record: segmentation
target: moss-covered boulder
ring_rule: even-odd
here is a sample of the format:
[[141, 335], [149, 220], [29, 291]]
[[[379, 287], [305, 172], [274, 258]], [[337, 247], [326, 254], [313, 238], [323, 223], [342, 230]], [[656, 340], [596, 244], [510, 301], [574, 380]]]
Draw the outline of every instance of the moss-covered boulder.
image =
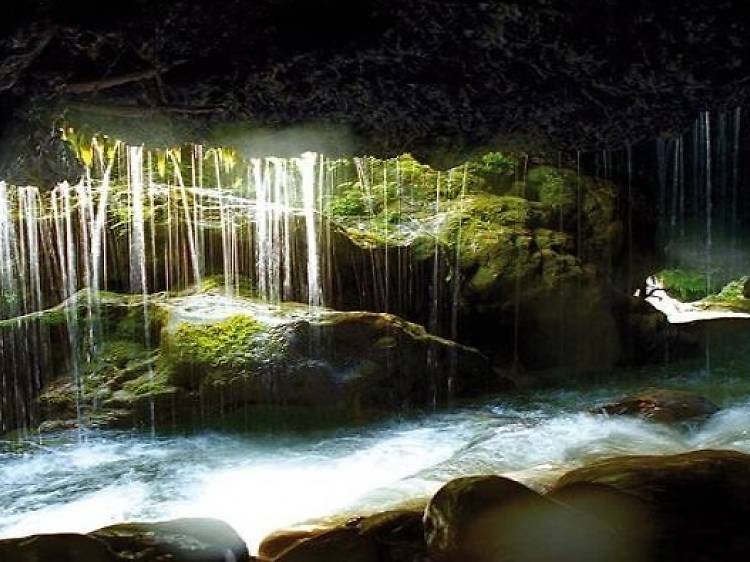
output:
[[722, 310], [739, 313], [750, 313], [750, 298], [747, 293], [750, 291], [750, 277], [744, 277], [730, 281], [725, 285], [715, 294], [710, 295], [696, 305], [700, 307], [709, 310]]
[[251, 299], [227, 297], [214, 292], [179, 297], [153, 296], [148, 307], [152, 325], [148, 348], [142, 335], [129, 329], [138, 313], [126, 297], [119, 303], [125, 310], [111, 314], [105, 336], [89, 354], [78, 358], [80, 387], [69, 370], [47, 384], [36, 401], [45, 430], [75, 426], [79, 409], [86, 424], [127, 427], [151, 423], [152, 411], [158, 426], [188, 423], [196, 425], [246, 407], [275, 408], [325, 412], [338, 417], [368, 417], [379, 412], [426, 407], [449, 400], [508, 389], [508, 382], [491, 368], [489, 360], [478, 351], [432, 335], [422, 327], [388, 314], [335, 311], [291, 303], [274, 306]]
[[[386, 217], [384, 211], [402, 208], [396, 199], [387, 206], [380, 201], [367, 215], [352, 217], [332, 208], [331, 215], [349, 239], [348, 244], [338, 232], [334, 251], [339, 265], [334, 279], [344, 278], [341, 287], [348, 285], [358, 289], [350, 294], [371, 300], [370, 307], [386, 304], [404, 316], [432, 326], [443, 333], [458, 333], [459, 339], [488, 352], [499, 364], [531, 369], [561, 366], [581, 371], [606, 369], [617, 363], [630, 362], [639, 349], [623, 339], [627, 318], [618, 308], [621, 295], [632, 295], [639, 280], [655, 269], [655, 259], [635, 242], [629, 251], [616, 188], [610, 181], [580, 175], [568, 169], [533, 165], [523, 179], [518, 164], [500, 177], [483, 176], [481, 163], [469, 163], [464, 174], [449, 172], [443, 180], [433, 178], [404, 192], [409, 212]], [[592, 349], [589, 335], [595, 331], [600, 345]], [[340, 307], [351, 308], [351, 303], [343, 302]], [[349, 245], [361, 248], [358, 255]]]
[[428, 334], [424, 328], [404, 321], [394, 315], [360, 312], [339, 312], [291, 304], [275, 306], [244, 299], [203, 295], [168, 301], [163, 305], [170, 317], [162, 336], [162, 362], [170, 368], [169, 383], [186, 392], [200, 396], [204, 404], [218, 398], [225, 408], [249, 404], [312, 407], [358, 415], [374, 411], [422, 407], [454, 397], [464, 397], [503, 389], [504, 380], [491, 370], [488, 359], [475, 350]]

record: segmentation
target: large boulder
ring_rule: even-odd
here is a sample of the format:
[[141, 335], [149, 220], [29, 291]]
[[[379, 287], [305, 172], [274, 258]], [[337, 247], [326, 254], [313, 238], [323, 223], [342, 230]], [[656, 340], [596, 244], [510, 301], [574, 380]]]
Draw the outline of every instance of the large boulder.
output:
[[360, 534], [356, 528], [341, 527], [318, 535], [307, 540], [300, 541], [281, 553], [278, 557], [274, 558], [274, 562], [331, 562], [340, 560], [350, 562], [380, 562], [377, 545], [372, 538]]
[[[458, 327], [459, 339], [488, 353], [497, 364], [538, 370], [561, 366], [578, 371], [599, 371], [644, 355], [633, 352], [641, 348], [625, 338], [630, 328], [629, 315], [622, 311], [622, 297], [632, 295], [639, 281], [660, 262], [634, 235], [632, 256], [625, 256], [625, 228], [614, 183], [579, 174], [574, 170], [549, 166], [531, 166], [521, 182], [517, 171], [522, 162], [511, 163], [502, 154], [490, 154], [468, 163], [464, 173], [441, 176], [407, 161], [400, 170], [406, 201], [396, 209], [376, 199], [367, 218], [362, 190], [356, 186], [340, 195], [329, 211], [354, 243], [370, 253], [354, 252], [343, 241], [335, 244], [337, 274], [358, 287], [357, 292], [336, 291], [355, 300], [362, 294], [377, 302], [390, 283], [390, 294], [407, 293], [409, 298], [392, 302], [402, 316], [422, 322], [437, 322], [445, 334]], [[406, 258], [410, 274], [403, 286], [370, 273], [369, 269], [400, 272]], [[647, 238], [653, 230], [648, 213], [635, 213], [636, 227]], [[597, 332], [598, 346], [590, 346], [590, 333]], [[437, 183], [444, 190], [436, 201], [434, 187]], [[414, 287], [411, 278], [426, 279]], [[641, 340], [651, 342], [659, 339], [645, 335]], [[378, 167], [374, 177], [382, 177], [385, 172]], [[436, 294], [443, 303], [434, 305]], [[666, 321], [656, 328], [665, 329]]]
[[[422, 327], [390, 314], [334, 311], [297, 305], [272, 306], [245, 299], [203, 295], [164, 303], [170, 317], [162, 336], [162, 359], [170, 368], [169, 383], [187, 392], [200, 391], [204, 400], [221, 392], [223, 405], [260, 404], [311, 407], [359, 414], [371, 411], [423, 407], [455, 397], [466, 397], [503, 389], [505, 381], [493, 371], [487, 358], [474, 349], [431, 335]], [[209, 310], [205, 315], [195, 311], [201, 307]]]
[[316, 537], [326, 532], [321, 529], [304, 530], [298, 529], [283, 529], [274, 532], [263, 538], [258, 548], [258, 556], [264, 560], [274, 560], [283, 553], [299, 543]]
[[45, 561], [68, 562], [125, 562], [122, 558], [111, 550], [106, 543], [93, 537], [77, 534], [53, 534], [49, 535], [39, 535], [18, 539], [0, 540], [0, 562], [41, 562]]
[[[648, 560], [692, 562], [712, 562], [718, 560], [746, 560], [750, 555], [750, 538], [746, 531], [746, 523], [750, 514], [750, 455], [732, 451], [716, 451], [706, 450], [677, 455], [621, 457], [603, 461], [571, 472], [562, 477], [552, 492], [552, 497], [558, 497], [567, 501], [579, 495], [577, 491], [595, 486], [609, 488], [620, 494], [625, 494], [648, 509], [648, 514], [640, 517], [640, 526], [653, 528], [653, 543], [645, 545], [652, 553]], [[618, 511], [618, 503], [600, 502], [597, 511]]]
[[[299, 413], [301, 418], [314, 411], [319, 422], [366, 417], [389, 411], [432, 406], [453, 399], [509, 389], [509, 382], [493, 369], [488, 358], [476, 350], [430, 334], [422, 327], [390, 314], [337, 311], [292, 303], [274, 305], [247, 298], [226, 296], [210, 291], [182, 297], [152, 297], [149, 307], [149, 330], [154, 349], [144, 347], [143, 306], [135, 297], [106, 296], [102, 331], [105, 335], [91, 361], [83, 365], [83, 403], [98, 406], [83, 409], [88, 424], [123, 428], [149, 422], [153, 403], [157, 424], [201, 424], [247, 407]], [[44, 428], [75, 425], [77, 390], [70, 376], [61, 376], [47, 384], [37, 401]]]
[[251, 558], [245, 544], [232, 528], [220, 521], [208, 519], [182, 519], [165, 522], [121, 524], [103, 528], [86, 535], [76, 534], [62, 534], [40, 535], [23, 538], [0, 541], [0, 562], [44, 562], [48, 561], [71, 562], [123, 562], [135, 560], [142, 562], [250, 562]]
[[248, 550], [244, 542], [230, 526], [220, 521], [211, 519], [179, 519], [171, 521], [152, 523], [131, 523], [114, 525], [94, 531], [89, 535], [108, 545], [110, 549], [125, 560], [132, 559], [157, 562], [163, 560], [173, 560], [177, 562], [248, 562], [250, 559]]
[[381, 562], [414, 562], [425, 559], [426, 551], [422, 513], [408, 510], [397, 510], [356, 518], [334, 529], [292, 530], [277, 531], [263, 539], [259, 548], [260, 559], [290, 562], [305, 562], [345, 560], [355, 562], [374, 560]]
[[448, 483], [433, 497], [426, 509], [424, 518], [426, 542], [431, 559], [440, 562], [495, 562], [502, 560], [529, 562], [634, 561], [628, 549], [622, 544], [614, 530], [596, 518], [541, 495], [512, 480], [495, 476], [481, 476], [458, 479]]
[[700, 395], [686, 391], [666, 389], [648, 389], [615, 402], [593, 409], [592, 413], [611, 415], [637, 416], [650, 421], [669, 423], [704, 420], [719, 411], [719, 407], [708, 399]]

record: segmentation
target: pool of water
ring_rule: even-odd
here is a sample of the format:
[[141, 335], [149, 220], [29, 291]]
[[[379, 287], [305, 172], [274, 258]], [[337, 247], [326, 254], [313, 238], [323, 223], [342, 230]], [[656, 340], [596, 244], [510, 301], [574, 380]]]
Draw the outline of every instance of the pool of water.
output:
[[[80, 444], [75, 433], [56, 434], [18, 444], [0, 444], [0, 538], [45, 532], [86, 532], [115, 522], [155, 520], [192, 516], [221, 518], [233, 526], [254, 550], [262, 537], [273, 530], [328, 517], [371, 512], [426, 498], [447, 480], [464, 475], [490, 473], [506, 474], [539, 488], [549, 485], [564, 471], [599, 458], [623, 454], [671, 453], [704, 448], [730, 448], [750, 452], [750, 375], [737, 366], [710, 374], [677, 368], [648, 374], [648, 379], [621, 376], [595, 381], [584, 387], [556, 389], [493, 399], [482, 403], [374, 425], [298, 435], [274, 432], [218, 432], [159, 437], [119, 432], [90, 432]], [[588, 409], [632, 390], [652, 385], [696, 390], [718, 401], [725, 409], [703, 425], [690, 428], [667, 427], [627, 418], [605, 418], [586, 413]]]

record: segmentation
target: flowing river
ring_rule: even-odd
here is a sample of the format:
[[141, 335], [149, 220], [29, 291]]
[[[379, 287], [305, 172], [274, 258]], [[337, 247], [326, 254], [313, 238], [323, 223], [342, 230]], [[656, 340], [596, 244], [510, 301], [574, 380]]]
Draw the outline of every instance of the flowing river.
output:
[[[750, 379], [744, 367], [714, 369], [710, 377], [698, 370], [672, 368], [658, 372], [621, 374], [580, 387], [540, 391], [368, 426], [300, 435], [281, 432], [220, 432], [164, 437], [109, 431], [90, 432], [84, 443], [78, 443], [74, 432], [46, 436], [34, 442], [0, 444], [0, 538], [47, 532], [87, 532], [115, 522], [165, 519], [193, 516], [221, 518], [234, 526], [254, 551], [264, 535], [276, 529], [317, 520], [376, 511], [425, 499], [447, 480], [467, 474], [502, 473], [543, 489], [564, 471], [599, 458], [625, 454], [672, 453], [704, 448], [729, 448], [750, 452]], [[725, 408], [709, 421], [697, 427], [669, 427], [628, 418], [606, 418], [586, 413], [588, 409], [641, 387], [654, 385], [699, 391]]]

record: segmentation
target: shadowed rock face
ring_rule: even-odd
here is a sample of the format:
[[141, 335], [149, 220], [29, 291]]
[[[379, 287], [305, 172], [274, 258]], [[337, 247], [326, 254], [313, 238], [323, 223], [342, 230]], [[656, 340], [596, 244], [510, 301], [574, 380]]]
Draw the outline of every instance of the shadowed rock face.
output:
[[102, 10], [89, 3], [26, 2], [14, 7], [16, 19], [3, 21], [0, 33], [0, 124], [6, 126], [21, 107], [60, 101], [64, 107], [92, 103], [109, 105], [109, 112], [135, 122], [154, 109], [188, 122], [188, 137], [203, 139], [209, 126], [241, 120], [272, 129], [317, 123], [341, 127], [353, 133], [346, 150], [389, 155], [409, 149], [423, 160], [444, 165], [491, 146], [574, 148], [618, 147], [667, 131], [682, 129], [701, 110], [739, 105], [748, 97], [747, 23], [741, 3], [729, 1], [681, 3], [598, 1], [533, 0], [528, 2], [446, 2], [438, 0], [383, 0], [303, 2], [284, 0], [197, 2], [140, 0]]

